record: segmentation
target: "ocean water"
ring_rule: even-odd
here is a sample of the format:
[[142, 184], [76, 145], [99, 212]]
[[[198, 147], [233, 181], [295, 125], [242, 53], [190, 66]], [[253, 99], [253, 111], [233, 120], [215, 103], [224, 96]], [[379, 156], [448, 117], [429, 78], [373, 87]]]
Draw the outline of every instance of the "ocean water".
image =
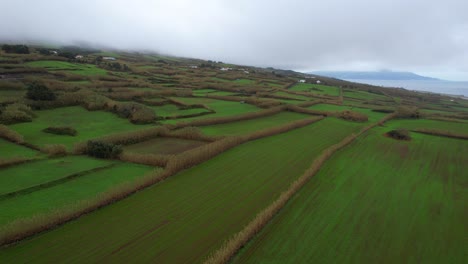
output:
[[379, 86], [389, 87], [404, 88], [408, 90], [425, 91], [435, 93], [445, 94], [468, 97], [468, 82], [437, 81], [433, 80], [376, 80], [348, 79], [347, 81], [369, 84]]

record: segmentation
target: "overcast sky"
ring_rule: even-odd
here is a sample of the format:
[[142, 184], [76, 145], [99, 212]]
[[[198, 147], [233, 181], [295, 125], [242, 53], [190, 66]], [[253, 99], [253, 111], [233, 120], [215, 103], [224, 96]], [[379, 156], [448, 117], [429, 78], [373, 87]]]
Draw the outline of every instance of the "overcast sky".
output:
[[125, 49], [143, 49], [181, 56], [209, 59], [248, 65], [267, 66], [286, 69], [303, 70], [377, 70], [386, 69], [411, 71], [436, 77], [454, 80], [468, 80], [468, 0], [260, 0], [127, 0], [0, 0], [1, 13], [0, 20], [0, 41], [42, 41], [64, 44], [83, 42]]

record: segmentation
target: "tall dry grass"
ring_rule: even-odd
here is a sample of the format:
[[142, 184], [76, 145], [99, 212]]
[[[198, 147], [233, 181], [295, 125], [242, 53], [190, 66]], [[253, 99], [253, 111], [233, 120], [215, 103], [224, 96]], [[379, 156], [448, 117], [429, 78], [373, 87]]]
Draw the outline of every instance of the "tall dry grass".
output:
[[267, 207], [259, 213], [239, 232], [235, 234], [216, 251], [205, 260], [205, 264], [226, 263], [245, 245], [257, 234], [263, 229], [266, 225], [286, 204], [320, 169], [323, 164], [335, 153], [339, 150], [345, 147], [351, 143], [358, 137], [370, 129], [386, 121], [394, 116], [393, 114], [391, 117], [386, 117], [378, 122], [370, 125], [364, 128], [356, 134], [352, 134], [345, 138], [340, 142], [326, 149], [314, 160], [312, 164], [298, 179], [291, 183], [287, 190], [282, 193], [278, 198]]
[[65, 145], [61, 144], [49, 144], [47, 145], [46, 145], [41, 148], [41, 152], [45, 153], [50, 157], [64, 156], [67, 155], [67, 149]]
[[0, 124], [0, 137], [12, 142], [20, 144], [24, 142], [24, 137], [15, 131], [4, 125]]
[[426, 129], [413, 129], [415, 130], [411, 130], [411, 131], [424, 134], [438, 136], [453, 138], [460, 139], [468, 139], [468, 134], [457, 133], [446, 130]]

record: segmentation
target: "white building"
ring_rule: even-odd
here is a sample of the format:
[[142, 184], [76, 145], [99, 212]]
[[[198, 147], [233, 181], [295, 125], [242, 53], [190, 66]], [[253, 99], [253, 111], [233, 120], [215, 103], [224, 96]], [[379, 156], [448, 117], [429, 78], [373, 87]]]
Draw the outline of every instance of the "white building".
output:
[[297, 82], [301, 83], [305, 83], [307, 81], [302, 79]]

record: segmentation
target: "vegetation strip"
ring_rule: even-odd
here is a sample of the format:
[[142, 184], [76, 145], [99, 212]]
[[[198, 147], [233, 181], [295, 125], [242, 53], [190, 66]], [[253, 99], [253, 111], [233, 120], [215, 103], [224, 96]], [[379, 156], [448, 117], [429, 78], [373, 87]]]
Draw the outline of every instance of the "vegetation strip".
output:
[[257, 139], [282, 133], [308, 125], [323, 119], [324, 118], [312, 118], [310, 119], [302, 120], [252, 133], [242, 137], [228, 137], [183, 153], [170, 159], [164, 171], [158, 171], [149, 174], [142, 179], [134, 183], [121, 185], [100, 195], [94, 199], [79, 202], [65, 211], [60, 213], [54, 212], [40, 216], [41, 220], [33, 219], [29, 221], [21, 222], [6, 227], [0, 231], [0, 246], [11, 244], [45, 231], [53, 229], [75, 219], [125, 198], [154, 184], [158, 183], [179, 172], [208, 160], [232, 148], [248, 141]]
[[323, 164], [327, 160], [337, 151], [343, 148], [355, 140], [359, 136], [366, 132], [370, 129], [385, 122], [394, 117], [394, 114], [390, 114], [378, 122], [370, 125], [364, 128], [356, 134], [352, 134], [344, 139], [339, 143], [334, 145], [323, 151], [321, 155], [317, 158], [302, 176], [292, 183], [288, 189], [280, 195], [278, 199], [258, 214], [246, 227], [231, 238], [219, 249], [210, 256], [205, 262], [206, 264], [219, 263], [226, 263], [250, 240], [284, 207], [291, 197], [305, 185], [311, 177], [315, 175]]
[[11, 198], [18, 195], [23, 195], [40, 190], [45, 188], [49, 188], [63, 183], [88, 174], [116, 166], [115, 162], [114, 164], [111, 164], [104, 166], [72, 174], [59, 179], [47, 182], [27, 188], [13, 192], [7, 193], [0, 195], [0, 201], [6, 199]]
[[410, 130], [410, 131], [429, 135], [440, 136], [446, 137], [459, 139], [463, 139], [467, 140], [468, 139], [468, 135], [466, 134], [456, 133], [449, 131], [440, 130], [428, 129], [413, 129], [415, 130]]

